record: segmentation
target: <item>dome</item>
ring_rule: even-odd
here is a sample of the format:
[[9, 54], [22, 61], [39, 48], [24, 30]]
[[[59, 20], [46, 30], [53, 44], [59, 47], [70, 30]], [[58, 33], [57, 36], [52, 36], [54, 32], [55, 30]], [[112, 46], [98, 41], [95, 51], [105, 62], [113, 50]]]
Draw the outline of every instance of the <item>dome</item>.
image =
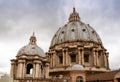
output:
[[30, 37], [30, 43], [27, 45], [21, 48], [18, 52], [17, 56], [24, 55], [22, 54], [31, 55], [38, 55], [43, 57], [44, 55], [45, 57], [45, 54], [43, 50], [38, 46], [37, 46], [36, 42], [36, 38], [33, 33], [33, 36]]
[[73, 10], [73, 13], [71, 14], [69, 18], [69, 22], [66, 24], [56, 32], [51, 42], [51, 43], [50, 47], [54, 46], [54, 45], [66, 42], [81, 41], [91, 41], [102, 44], [101, 40], [99, 36], [95, 30], [88, 24], [83, 23], [80, 19], [79, 14], [75, 11], [75, 7]]
[[72, 70], [83, 70], [84, 68], [82, 65], [76, 64], [72, 66]]

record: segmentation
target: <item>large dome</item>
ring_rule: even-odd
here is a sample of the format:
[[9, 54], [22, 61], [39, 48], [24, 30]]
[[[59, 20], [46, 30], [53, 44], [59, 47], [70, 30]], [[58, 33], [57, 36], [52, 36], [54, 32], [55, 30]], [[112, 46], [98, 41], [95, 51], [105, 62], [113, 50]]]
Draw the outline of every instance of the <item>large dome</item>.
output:
[[30, 37], [30, 43], [27, 45], [21, 48], [18, 52], [17, 56], [24, 55], [24, 54], [29, 55], [38, 55], [43, 57], [44, 55], [45, 57], [45, 54], [43, 50], [38, 46], [37, 47], [36, 41], [36, 37], [34, 35]]
[[80, 19], [79, 14], [75, 11], [75, 7], [73, 10], [73, 12], [70, 16], [69, 18], [69, 22], [66, 24], [56, 32], [51, 42], [50, 48], [51, 47], [52, 47], [56, 45], [57, 44], [68, 42], [79, 41], [91, 41], [102, 44], [101, 40], [99, 36], [95, 30], [88, 24], [83, 23]]

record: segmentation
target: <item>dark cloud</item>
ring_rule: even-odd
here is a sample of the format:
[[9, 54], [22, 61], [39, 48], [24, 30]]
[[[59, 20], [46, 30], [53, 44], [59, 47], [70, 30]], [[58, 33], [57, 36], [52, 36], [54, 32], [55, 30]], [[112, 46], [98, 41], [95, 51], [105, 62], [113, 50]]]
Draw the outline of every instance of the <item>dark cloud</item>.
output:
[[[0, 22], [0, 36], [4, 38], [4, 33], [9, 39], [9, 35], [10, 36], [14, 36], [13, 39], [14, 38], [16, 37], [14, 35], [17, 33], [20, 33], [18, 34], [22, 36], [27, 32], [31, 32], [31, 30], [41, 30], [41, 32], [45, 32], [50, 33], [51, 30], [52, 32], [56, 28], [58, 23], [60, 22], [55, 20], [58, 20], [58, 15], [61, 9], [62, 9], [61, 5], [61, 1], [57, 0], [49, 1], [51, 0], [34, 0], [36, 1], [30, 0], [19, 0], [21, 1], [14, 0], [10, 0], [12, 1], [6, 0], [8, 1], [1, 1], [0, 8], [0, 19], [1, 17]], [[46, 28], [49, 30], [48, 32], [46, 29]], [[16, 31], [13, 31], [14, 30]], [[48, 35], [49, 37], [49, 34]]]
[[[120, 14], [119, 16], [120, 10], [120, 4], [119, 6], [120, 0], [74, 0], [48, 0], [0, 0], [0, 39], [1, 37], [0, 43], [3, 47], [5, 46], [9, 47], [6, 49], [9, 50], [10, 53], [11, 51], [11, 46], [12, 48], [16, 48], [18, 49], [13, 49], [14, 55], [13, 53], [6, 58], [10, 59], [12, 55], [14, 57], [15, 57], [17, 51], [14, 51], [19, 49], [19, 47], [23, 46], [29, 42], [29, 38], [32, 34], [33, 31], [35, 31], [35, 35], [36, 35], [38, 40], [37, 40], [39, 45], [46, 51], [49, 49], [50, 42], [54, 34], [58, 29], [58, 28], [63, 26], [64, 24], [68, 22], [68, 19], [69, 15], [72, 11], [72, 7], [75, 6], [77, 11], [79, 12], [81, 19], [83, 22], [88, 23], [96, 30], [101, 37], [104, 44], [110, 53], [110, 62], [112, 62], [111, 67], [114, 66], [113, 64], [116, 63], [115, 65], [117, 65], [119, 64], [111, 61], [113, 60], [117, 57], [118, 53], [116, 51], [116, 46], [117, 48], [120, 44], [119, 36], [120, 34], [119, 33], [120, 27], [119, 29], [120, 23], [119, 25], [120, 19]], [[110, 49], [113, 47], [114, 47], [114, 49]], [[8, 44], [12, 44], [13, 45], [8, 45]], [[3, 51], [5, 50], [6, 48], [5, 47]], [[2, 54], [1, 50], [0, 53], [1, 54]], [[118, 60], [117, 62], [120, 60], [118, 58]], [[7, 56], [8, 54], [4, 55]], [[116, 57], [113, 56], [117, 55], [116, 56]]]

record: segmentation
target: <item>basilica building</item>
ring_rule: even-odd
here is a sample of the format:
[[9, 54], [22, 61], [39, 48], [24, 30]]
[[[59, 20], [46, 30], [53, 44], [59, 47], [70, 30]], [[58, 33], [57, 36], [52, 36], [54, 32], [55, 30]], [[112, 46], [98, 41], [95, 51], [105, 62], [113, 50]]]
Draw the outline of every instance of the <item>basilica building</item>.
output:
[[107, 50], [104, 46], [100, 37], [98, 34], [90, 24], [85, 24], [87, 23], [82, 22], [78, 12], [73, 7], [73, 11], [70, 15], [67, 23], [60, 28], [58, 30], [54, 35], [51, 41], [50, 48], [49, 46], [49, 51], [45, 53], [44, 52], [37, 44], [37, 39], [33, 32], [33, 34], [30, 38], [29, 44], [25, 46], [20, 49], [17, 54], [16, 59], [12, 59], [11, 62], [11, 77], [13, 78], [14, 82], [120, 82], [120, 72], [119, 70], [113, 71], [110, 70], [109, 65], [109, 52], [107, 52]]

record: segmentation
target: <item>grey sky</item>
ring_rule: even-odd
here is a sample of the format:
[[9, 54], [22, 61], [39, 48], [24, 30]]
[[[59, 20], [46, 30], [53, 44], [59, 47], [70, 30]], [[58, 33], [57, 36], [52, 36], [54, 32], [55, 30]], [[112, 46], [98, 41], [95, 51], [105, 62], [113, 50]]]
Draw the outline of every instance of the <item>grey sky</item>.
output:
[[31, 36], [33, 31], [34, 31], [37, 38], [37, 44], [46, 52], [48, 51], [50, 43], [51, 40], [56, 31], [66, 23], [68, 22], [68, 18], [70, 14], [72, 11], [73, 6], [75, 6], [77, 11], [80, 15], [81, 19], [84, 23], [89, 23], [97, 32], [100, 36], [105, 47], [108, 51], [110, 53], [109, 58], [110, 62], [110, 66], [112, 69], [116, 69], [120, 67], [119, 62], [120, 62], [119, 58], [120, 58], [119, 50], [120, 42], [119, 34], [120, 35], [120, 8], [120, 0], [73, 0], [24, 0], [0, 0], [0, 50], [1, 48], [0, 53], [1, 54], [0, 61], [0, 71], [7, 72], [9, 73], [10, 69], [10, 59], [15, 58], [16, 55], [18, 51], [22, 46], [27, 45], [29, 41], [29, 37]]

